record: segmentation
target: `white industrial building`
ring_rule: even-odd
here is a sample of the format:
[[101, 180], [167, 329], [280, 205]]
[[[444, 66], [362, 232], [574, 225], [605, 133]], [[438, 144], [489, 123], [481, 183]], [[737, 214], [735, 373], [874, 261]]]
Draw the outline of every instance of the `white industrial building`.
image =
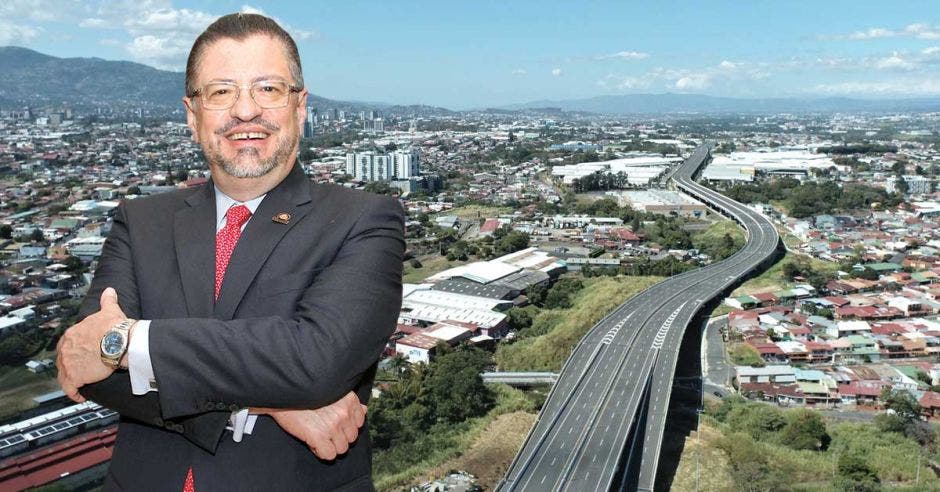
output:
[[836, 165], [833, 160], [824, 154], [818, 154], [803, 150], [787, 150], [770, 152], [733, 152], [727, 155], [717, 153], [701, 174], [702, 179], [710, 181], [752, 181], [754, 176], [759, 174], [776, 175], [807, 176], [811, 169], [826, 169], [834, 167], [841, 172], [847, 171], [848, 167]]
[[642, 156], [617, 159], [606, 161], [554, 166], [551, 172], [554, 177], [560, 177], [565, 184], [571, 184], [575, 180], [598, 172], [602, 173], [615, 174], [622, 172], [627, 176], [628, 183], [635, 186], [645, 186], [662, 175], [672, 164], [683, 161], [678, 157]]
[[684, 194], [674, 191], [652, 189], [639, 191], [611, 191], [606, 194], [617, 198], [619, 206], [628, 205], [637, 210], [660, 214], [674, 214], [679, 216], [701, 218], [707, 214], [707, 207], [700, 202]]

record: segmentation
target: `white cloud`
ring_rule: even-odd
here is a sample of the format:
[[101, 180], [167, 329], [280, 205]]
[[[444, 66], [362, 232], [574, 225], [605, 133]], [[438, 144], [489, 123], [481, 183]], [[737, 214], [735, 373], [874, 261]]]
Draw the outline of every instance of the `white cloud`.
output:
[[560, 68], [554, 68], [551, 72], [552, 75], [556, 77], [558, 77], [562, 75], [563, 74], [563, 70]]
[[160, 69], [181, 71], [185, 65], [185, 61], [192, 44], [192, 40], [172, 37], [159, 37], [151, 35], [136, 36], [125, 48], [135, 59]]
[[79, 22], [79, 26], [85, 28], [105, 28], [110, 27], [110, 23], [104, 19], [92, 17], [90, 18], [86, 18]]
[[904, 71], [913, 70], [918, 67], [915, 63], [902, 57], [896, 52], [890, 56], [873, 60], [872, 64], [876, 68], [882, 70], [900, 70]]
[[733, 70], [737, 68], [738, 68], [738, 64], [735, 63], [727, 60], [723, 60], [718, 66], [718, 68], [725, 70]]
[[38, 37], [40, 33], [40, 29], [31, 27], [26, 25], [19, 25], [4, 20], [0, 20], [0, 45], [22, 44], [26, 44], [30, 41]]
[[932, 27], [923, 23], [917, 23], [906, 26], [904, 30], [905, 34], [911, 35], [920, 39], [933, 40], [940, 39], [940, 27]]
[[648, 53], [633, 51], [620, 51], [620, 52], [596, 56], [595, 59], [599, 60], [610, 59], [615, 59], [636, 60], [645, 59], [649, 57]]
[[814, 87], [814, 92], [828, 95], [877, 96], [917, 96], [940, 95], [940, 80], [929, 78], [927, 79], [896, 79], [885, 81], [856, 81], [828, 84], [821, 84]]
[[79, 10], [80, 6], [77, 2], [65, 0], [4, 0], [0, 5], [0, 17], [9, 20], [20, 20], [40, 21], [44, 22], [64, 19]]
[[243, 5], [240, 10], [241, 13], [248, 13], [253, 14], [266, 15], [264, 11], [262, 9], [258, 8], [248, 5]]
[[184, 32], [197, 34], [205, 28], [218, 17], [204, 12], [185, 9], [159, 9], [145, 13], [143, 17], [125, 19], [124, 26], [132, 33], [172, 32], [177, 33]]
[[514, 75], [526, 75], [527, 73], [528, 72], [524, 69], [518, 68], [520, 69], [516, 69], [512, 70], [511, 74]]
[[848, 34], [837, 34], [833, 35], [829, 34], [817, 36], [819, 39], [830, 40], [867, 40], [900, 37], [913, 37], [919, 39], [933, 40], [940, 39], [940, 27], [934, 26], [924, 23], [915, 23], [908, 25], [901, 29], [892, 29], [881, 27], [875, 27], [860, 31], [856, 31]]
[[692, 74], [680, 78], [674, 83], [674, 88], [681, 91], [692, 91], [705, 89], [711, 86], [711, 77], [707, 74], [699, 73], [697, 74]]

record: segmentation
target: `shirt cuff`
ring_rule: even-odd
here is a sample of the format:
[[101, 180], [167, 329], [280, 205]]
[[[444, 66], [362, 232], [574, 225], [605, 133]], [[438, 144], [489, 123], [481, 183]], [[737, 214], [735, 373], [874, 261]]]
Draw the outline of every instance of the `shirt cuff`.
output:
[[244, 408], [232, 413], [230, 417], [230, 427], [233, 433], [233, 441], [240, 443], [244, 434], [251, 434], [258, 416], [254, 414], [249, 414], [249, 408]]
[[134, 395], [142, 395], [152, 391], [157, 391], [155, 379], [149, 348], [149, 331], [151, 320], [140, 320], [135, 324], [128, 346], [128, 369], [132, 391]]

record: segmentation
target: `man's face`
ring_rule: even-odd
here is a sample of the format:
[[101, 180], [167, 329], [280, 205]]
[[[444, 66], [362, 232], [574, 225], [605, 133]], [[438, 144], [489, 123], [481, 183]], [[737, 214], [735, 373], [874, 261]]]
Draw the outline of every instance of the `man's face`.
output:
[[262, 108], [251, 98], [247, 85], [260, 80], [283, 80], [293, 85], [302, 81], [295, 81], [290, 77], [289, 62], [283, 42], [266, 35], [254, 35], [242, 40], [224, 38], [206, 46], [200, 58], [194, 84], [197, 89], [201, 89], [211, 82], [230, 82], [245, 86], [236, 90], [240, 91], [235, 105], [228, 109], [206, 109], [200, 95], [184, 98], [187, 111], [187, 122], [193, 133], [193, 138], [200, 143], [213, 176], [223, 172], [233, 178], [256, 178], [274, 173], [282, 177], [288, 174], [295, 161], [300, 132], [305, 116], [306, 90], [292, 95], [286, 107], [273, 109]]

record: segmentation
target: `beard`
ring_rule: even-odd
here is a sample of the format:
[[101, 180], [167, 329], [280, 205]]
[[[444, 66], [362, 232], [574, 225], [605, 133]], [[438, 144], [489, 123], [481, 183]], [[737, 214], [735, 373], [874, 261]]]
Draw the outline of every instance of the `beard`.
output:
[[[296, 154], [299, 143], [299, 135], [286, 135], [279, 139], [274, 153], [268, 159], [261, 159], [258, 149], [252, 148], [239, 149], [234, 159], [229, 159], [222, 155], [218, 147], [212, 148], [204, 146], [203, 150], [205, 158], [210, 166], [218, 166], [227, 174], [236, 178], [258, 178], [268, 174], [282, 165], [286, 165], [290, 157]], [[259, 125], [271, 132], [269, 138], [279, 138], [274, 136], [282, 128], [274, 122], [260, 118], [256, 118], [250, 122]], [[221, 137], [243, 123], [237, 120], [233, 120], [213, 133]]]
[[266, 175], [280, 166], [286, 164], [290, 157], [296, 150], [296, 144], [286, 139], [279, 142], [275, 151], [268, 159], [261, 159], [258, 150], [253, 148], [240, 149], [234, 159], [227, 159], [216, 149], [204, 149], [204, 155], [210, 166], [219, 166], [225, 173], [237, 178], [258, 178]]

